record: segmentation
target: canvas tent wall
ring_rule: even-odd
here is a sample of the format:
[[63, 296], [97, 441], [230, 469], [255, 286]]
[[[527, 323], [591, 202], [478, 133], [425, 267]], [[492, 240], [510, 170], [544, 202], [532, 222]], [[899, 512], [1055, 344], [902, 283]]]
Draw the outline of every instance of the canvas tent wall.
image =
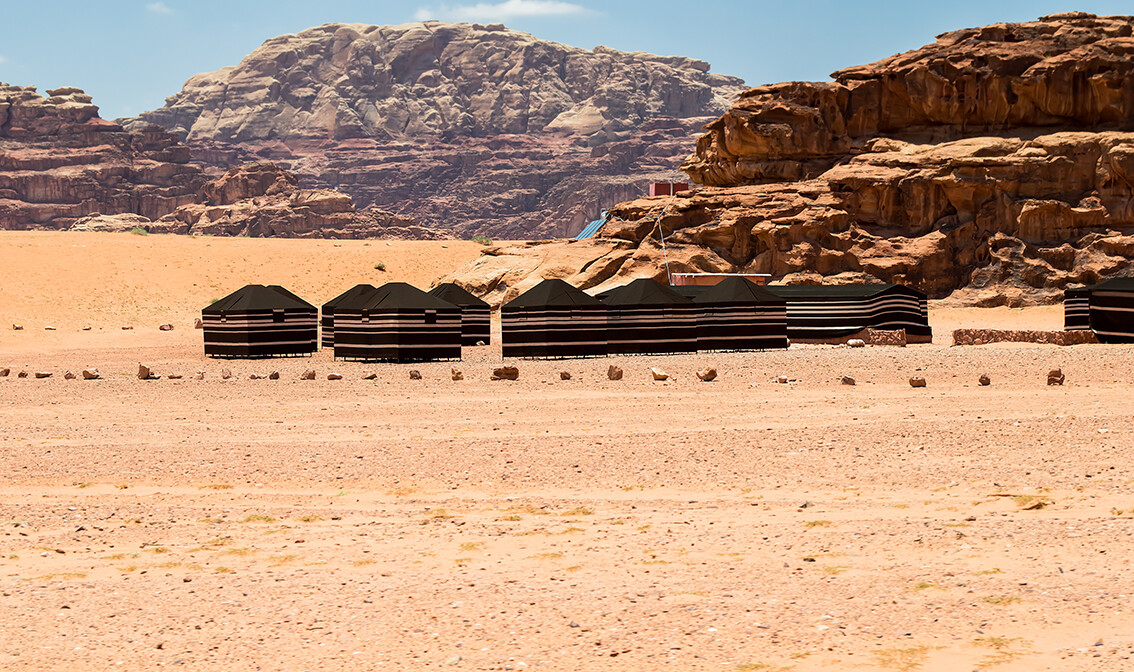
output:
[[1064, 307], [1065, 313], [1064, 330], [1090, 330], [1090, 288], [1083, 287], [1064, 290]]
[[461, 337], [463, 346], [474, 346], [480, 343], [487, 345], [491, 343], [491, 310], [490, 305], [458, 285], [451, 283], [442, 283], [427, 293], [457, 306], [461, 309]]
[[317, 350], [318, 323], [316, 307], [278, 285], [246, 285], [202, 310], [205, 355], [212, 357], [248, 358], [307, 355]]
[[559, 279], [546, 279], [501, 308], [503, 357], [541, 358], [567, 358], [603, 356], [607, 354], [607, 313], [605, 305], [597, 299]]
[[787, 319], [788, 337], [793, 340], [824, 340], [848, 337], [868, 328], [884, 330], [904, 329], [908, 340], [925, 342], [931, 339], [932, 332], [928, 322], [927, 296], [921, 292], [898, 284], [854, 284], [850, 285], [768, 285], [767, 290], [787, 301]]
[[352, 301], [360, 297], [372, 294], [376, 291], [375, 286], [368, 284], [359, 284], [323, 304], [321, 311], [321, 347], [326, 348], [334, 348], [334, 308], [341, 303]]
[[341, 302], [334, 309], [334, 355], [336, 359], [401, 362], [461, 359], [461, 317], [459, 308], [405, 283], [391, 282], [376, 289], [373, 293], [363, 294]]
[[1089, 317], [1090, 327], [1103, 343], [1134, 343], [1134, 278], [1115, 278], [1089, 287]]
[[607, 337], [609, 354], [667, 354], [697, 351], [697, 323], [698, 307], [689, 299], [652, 279], [642, 278], [598, 295], [607, 308]]
[[694, 302], [698, 310], [697, 321], [697, 348], [703, 351], [773, 349], [788, 347], [786, 306], [784, 300], [772, 294], [762, 287], [742, 277], [728, 277], [712, 287], [696, 292]]

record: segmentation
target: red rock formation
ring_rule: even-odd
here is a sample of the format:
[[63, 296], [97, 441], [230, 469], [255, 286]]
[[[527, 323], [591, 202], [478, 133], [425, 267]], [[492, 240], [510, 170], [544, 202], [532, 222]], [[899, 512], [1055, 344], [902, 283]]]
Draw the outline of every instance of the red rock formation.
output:
[[[659, 223], [667, 238], [671, 259], [700, 249], [708, 271], [768, 273], [780, 282], [899, 282], [919, 287], [936, 299], [947, 296], [976, 305], [1017, 305], [1060, 300], [1063, 287], [1130, 273], [1134, 247], [1134, 17], [1105, 17], [1072, 12], [1022, 24], [1004, 24], [943, 34], [934, 44], [869, 65], [838, 71], [831, 83], [790, 83], [750, 89], [724, 116], [711, 123], [682, 167], [702, 186], [675, 198], [646, 198], [618, 205], [600, 235], [630, 244], [625, 265], [606, 265], [598, 276], [587, 263], [571, 274], [595, 285], [640, 275], [664, 277], [664, 263], [656, 244]], [[449, 278], [508, 293], [485, 263]], [[554, 247], [533, 252], [554, 259]]]
[[739, 79], [708, 73], [709, 64], [691, 59], [619, 52], [602, 46], [591, 51], [543, 41], [500, 26], [428, 22], [394, 26], [331, 24], [268, 40], [236, 66], [191, 78], [164, 106], [130, 123], [157, 123], [183, 135], [201, 161], [224, 169], [248, 160], [271, 160], [294, 170], [306, 184], [343, 190], [359, 204], [397, 210], [429, 226], [453, 229], [457, 234], [517, 238], [573, 235], [609, 205], [644, 192], [647, 183], [676, 177], [676, 168], [702, 124], [724, 111], [743, 86]]
[[69, 87], [47, 91], [46, 98], [33, 88], [0, 84], [0, 229], [66, 228], [83, 215], [136, 213], [148, 218], [158, 218], [195, 199], [197, 189], [206, 179], [199, 167], [188, 163], [190, 150], [173, 135], [153, 125], [140, 126], [128, 133], [120, 125], [98, 118], [98, 109], [81, 89]]

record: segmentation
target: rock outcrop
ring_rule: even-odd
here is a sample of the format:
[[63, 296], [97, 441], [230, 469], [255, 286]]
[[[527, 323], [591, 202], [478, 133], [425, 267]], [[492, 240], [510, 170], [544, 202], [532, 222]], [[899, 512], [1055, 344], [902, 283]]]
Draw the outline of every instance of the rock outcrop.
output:
[[501, 26], [430, 22], [392, 26], [329, 24], [268, 40], [236, 66], [193, 77], [163, 107], [126, 122], [128, 126], [155, 123], [179, 133], [191, 145], [198, 160], [224, 169], [249, 160], [272, 160], [294, 170], [307, 184], [346, 191], [360, 207], [381, 207], [414, 217], [425, 226], [450, 228], [460, 235], [482, 234], [513, 239], [572, 235], [609, 205], [643, 193], [646, 182], [671, 178], [703, 123], [726, 110], [744, 86], [740, 79], [709, 73], [709, 64], [693, 59], [621, 52], [603, 47], [587, 50], [539, 40]]
[[[934, 44], [869, 65], [837, 71], [829, 83], [791, 83], [751, 88], [729, 111], [710, 125], [682, 166], [700, 187], [671, 197], [640, 199], [615, 206], [594, 247], [602, 253], [564, 272], [595, 287], [635, 277], [665, 277], [665, 255], [672, 270], [767, 273], [777, 282], [900, 282], [924, 289], [931, 297], [978, 305], [1022, 305], [1060, 300], [1063, 287], [1130, 273], [1134, 238], [1134, 17], [1101, 17], [1070, 12], [1020, 24], [1003, 24], [943, 34]], [[496, 274], [484, 258], [448, 278], [459, 283], [486, 287], [498, 298], [509, 294], [508, 282], [528, 283], [507, 268]], [[553, 243], [532, 251], [545, 271], [558, 259], [571, 259], [566, 243]], [[657, 242], [664, 232], [666, 256]]]
[[189, 164], [189, 148], [162, 128], [148, 124], [136, 125], [128, 132], [120, 125], [100, 118], [91, 97], [76, 87], [49, 90], [44, 97], [35, 88], [0, 84], [0, 229], [65, 229], [81, 217], [95, 213], [109, 215], [132, 213], [154, 220], [196, 199], [196, 191], [206, 179], [199, 166]]

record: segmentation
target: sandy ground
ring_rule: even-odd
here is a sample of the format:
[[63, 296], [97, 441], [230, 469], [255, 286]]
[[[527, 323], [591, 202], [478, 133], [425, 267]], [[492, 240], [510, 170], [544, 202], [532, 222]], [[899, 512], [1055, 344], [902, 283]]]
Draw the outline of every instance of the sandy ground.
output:
[[[1063, 315], [1057, 308], [933, 311], [939, 343], [905, 348], [794, 347], [786, 351], [519, 363], [519, 381], [489, 381], [499, 347], [471, 348], [460, 364], [376, 365], [334, 362], [326, 351], [305, 359], [221, 362], [202, 357], [199, 332], [186, 327], [207, 296], [235, 284], [243, 255], [264, 254], [262, 280], [282, 282], [319, 301], [362, 279], [376, 247], [393, 275], [423, 284], [477, 253], [463, 244], [323, 242], [34, 234], [0, 237], [0, 324], [0, 369], [0, 447], [6, 474], [0, 492], [0, 670], [200, 669], [251, 670], [425, 669], [680, 670], [1133, 670], [1131, 539], [1134, 517], [1131, 396], [1134, 384], [1134, 348], [1100, 345], [947, 347], [942, 336], [957, 326], [1057, 328]], [[139, 360], [187, 379], [140, 381], [132, 376]], [[323, 247], [349, 258], [358, 275], [314, 262]], [[62, 371], [98, 366], [102, 381], [64, 381]], [[1060, 365], [1068, 376], [1065, 387], [1045, 386], [1046, 371]], [[706, 364], [720, 369], [718, 381], [703, 384], [692, 374]], [[67, 254], [70, 245], [97, 245], [87, 262]], [[673, 374], [664, 384], [648, 379], [650, 365]], [[612, 362], [627, 371], [622, 382], [605, 379]], [[20, 370], [53, 372], [51, 379], [16, 378]], [[929, 380], [924, 390], [908, 387], [912, 374]], [[248, 380], [277, 368], [281, 380]], [[315, 381], [298, 380], [307, 367], [320, 373]], [[450, 381], [450, 366], [461, 368], [466, 380]]]

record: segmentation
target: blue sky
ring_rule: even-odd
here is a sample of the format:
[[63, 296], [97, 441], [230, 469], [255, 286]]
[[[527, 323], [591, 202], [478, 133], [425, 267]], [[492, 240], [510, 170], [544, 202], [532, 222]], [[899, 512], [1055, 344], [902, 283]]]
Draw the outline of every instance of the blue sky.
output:
[[872, 61], [926, 44], [940, 32], [1002, 21], [1026, 21], [1053, 12], [1077, 10], [1103, 14], [1134, 13], [1131, 1], [1084, 0], [1075, 5], [1043, 0], [852, 1], [760, 2], [540, 0], [369, 0], [106, 0], [100, 1], [0, 0], [6, 38], [0, 42], [0, 81], [45, 89], [65, 85], [79, 86], [91, 94], [107, 119], [157, 108], [190, 76], [236, 63], [268, 38], [328, 22], [398, 24], [429, 17], [445, 20], [498, 21], [541, 38], [587, 48], [602, 44], [623, 50], [695, 57], [711, 62], [714, 71], [743, 77], [749, 85], [781, 81], [825, 79], [835, 69]]

